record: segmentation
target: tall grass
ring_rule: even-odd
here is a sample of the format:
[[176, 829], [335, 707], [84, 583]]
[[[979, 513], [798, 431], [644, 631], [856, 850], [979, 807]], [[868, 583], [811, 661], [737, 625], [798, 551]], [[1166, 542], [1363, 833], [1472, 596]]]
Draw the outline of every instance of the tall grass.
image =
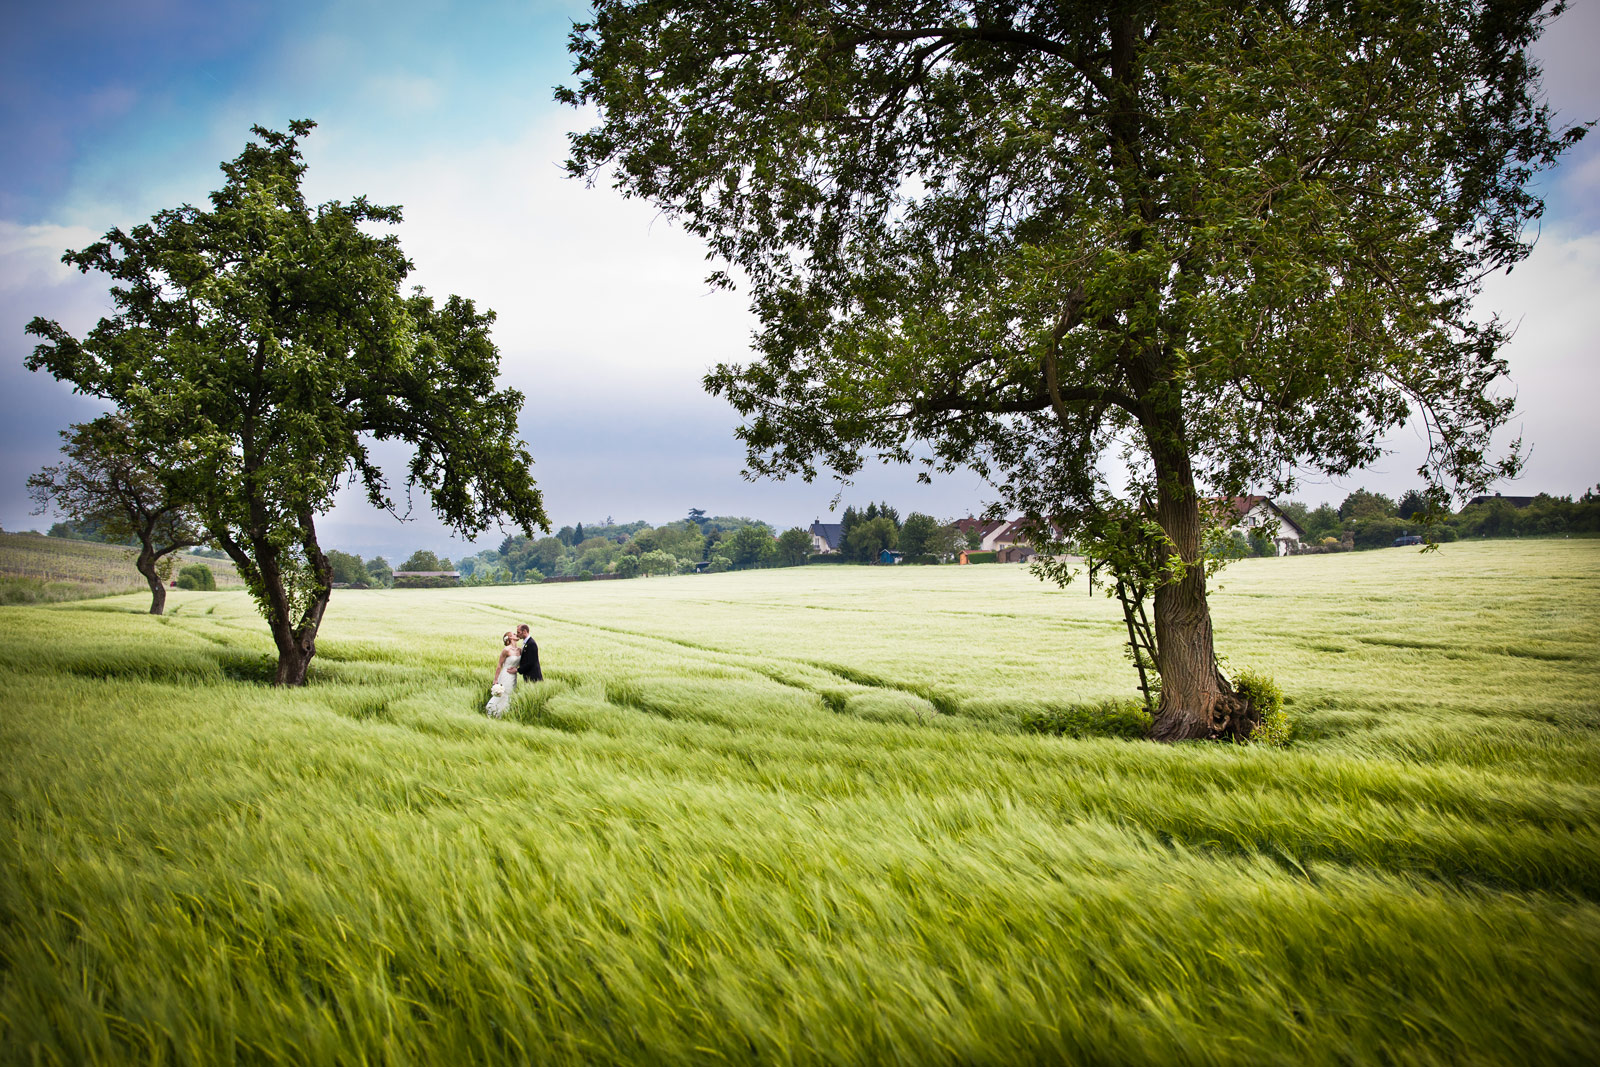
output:
[[[1600, 1045], [1600, 545], [1586, 540], [1243, 562], [1229, 571], [1214, 608], [1229, 664], [1270, 673], [1291, 697], [1296, 739], [1283, 750], [1037, 736], [1017, 727], [1025, 714], [1130, 696], [1112, 604], [1040, 585], [1017, 568], [831, 568], [546, 587], [337, 593], [307, 689], [270, 690], [270, 640], [242, 594], [176, 592], [167, 619], [139, 615], [137, 597], [0, 613], [0, 1055], [12, 1063], [465, 1062], [508, 1059], [582, 1063], [1584, 1063]], [[505, 721], [480, 715], [500, 632], [519, 620], [533, 624], [549, 681], [519, 690]]]

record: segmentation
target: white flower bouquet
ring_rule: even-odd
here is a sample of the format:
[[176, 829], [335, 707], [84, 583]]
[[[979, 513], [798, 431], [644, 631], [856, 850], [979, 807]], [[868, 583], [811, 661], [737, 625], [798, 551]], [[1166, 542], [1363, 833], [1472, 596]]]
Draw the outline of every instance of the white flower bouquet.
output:
[[504, 695], [506, 691], [504, 683], [496, 682], [491, 685], [490, 691], [491, 697], [498, 698]]

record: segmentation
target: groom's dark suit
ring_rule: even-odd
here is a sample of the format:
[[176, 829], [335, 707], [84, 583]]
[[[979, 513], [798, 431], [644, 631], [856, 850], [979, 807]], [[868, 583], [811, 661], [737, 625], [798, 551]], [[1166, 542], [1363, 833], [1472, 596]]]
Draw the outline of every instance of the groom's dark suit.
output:
[[524, 641], [518, 672], [519, 676], [528, 681], [543, 681], [539, 660], [538, 647], [531, 635]]

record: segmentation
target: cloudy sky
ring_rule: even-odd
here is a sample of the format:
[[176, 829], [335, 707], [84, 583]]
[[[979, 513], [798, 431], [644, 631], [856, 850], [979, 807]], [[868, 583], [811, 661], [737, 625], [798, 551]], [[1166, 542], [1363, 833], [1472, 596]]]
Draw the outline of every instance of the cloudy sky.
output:
[[[699, 388], [710, 364], [743, 358], [752, 326], [741, 294], [710, 291], [702, 248], [647, 205], [563, 177], [567, 131], [585, 124], [584, 116], [552, 103], [551, 87], [571, 81], [565, 37], [587, 5], [553, 0], [462, 5], [350, 0], [202, 3], [197, 0], [126, 0], [117, 4], [63, 2], [14, 7], [0, 51], [0, 135], [9, 163], [0, 174], [0, 528], [15, 530], [49, 525], [31, 514], [24, 478], [55, 457], [58, 430], [99, 410], [51, 378], [24, 371], [26, 321], [39, 314], [81, 333], [108, 310], [104, 282], [61, 266], [60, 253], [182, 202], [199, 202], [220, 183], [217, 163], [238, 153], [253, 123], [280, 129], [301, 116], [320, 124], [304, 145], [312, 201], [365, 195], [406, 209], [400, 240], [417, 267], [413, 280], [438, 295], [457, 292], [495, 309], [505, 379], [528, 397], [520, 421], [554, 523], [679, 519], [691, 508], [764, 518], [781, 528], [825, 517], [837, 485], [743, 481], [734, 412]], [[1596, 302], [1600, 295], [1600, 136], [1592, 136], [1541, 182], [1548, 206], [1535, 253], [1510, 276], [1491, 280], [1482, 305], [1521, 324], [1509, 354], [1521, 412], [1512, 428], [1533, 446], [1526, 475], [1506, 492], [1580, 493], [1600, 480]], [[1567, 121], [1600, 117], [1600, 76], [1591, 54], [1600, 41], [1600, 0], [1580, 0], [1539, 46], [1549, 101]], [[325, 544], [363, 553], [403, 554], [422, 544], [455, 556], [463, 550], [425, 516], [403, 525], [351, 498], [323, 523]], [[919, 487], [910, 468], [863, 473], [845, 500], [884, 499], [943, 517], [969, 513], [989, 500], [977, 479], [961, 475]], [[1386, 460], [1340, 484], [1308, 483], [1298, 497], [1336, 502], [1357, 485], [1398, 494], [1412, 484], [1420, 446], [1413, 433], [1400, 431]]]

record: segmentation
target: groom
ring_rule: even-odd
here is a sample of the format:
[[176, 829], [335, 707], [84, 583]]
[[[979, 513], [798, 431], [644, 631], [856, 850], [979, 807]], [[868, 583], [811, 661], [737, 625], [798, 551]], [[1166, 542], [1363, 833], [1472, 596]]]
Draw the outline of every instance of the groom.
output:
[[529, 625], [522, 624], [517, 627], [517, 639], [523, 645], [518, 673], [521, 678], [529, 682], [542, 681], [543, 677], [540, 669], [538, 647], [535, 641], [531, 638]]

